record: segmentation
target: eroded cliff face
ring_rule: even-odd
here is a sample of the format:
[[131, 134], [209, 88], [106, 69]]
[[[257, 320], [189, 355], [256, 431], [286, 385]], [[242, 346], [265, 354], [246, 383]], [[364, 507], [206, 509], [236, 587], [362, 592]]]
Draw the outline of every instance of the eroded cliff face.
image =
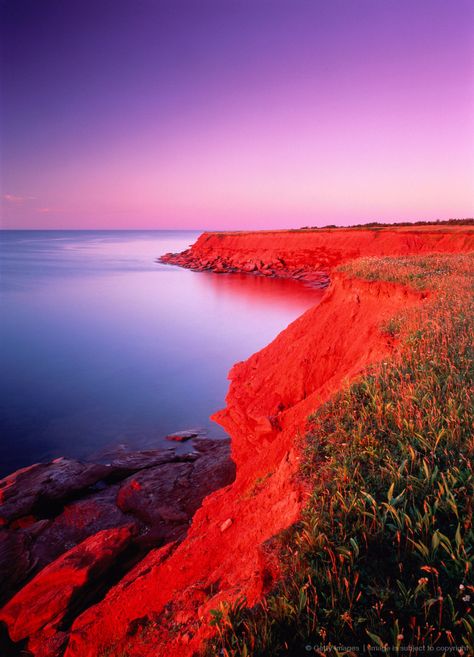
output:
[[318, 287], [325, 287], [329, 282], [329, 274], [335, 266], [361, 256], [392, 256], [438, 252], [443, 253], [471, 250], [473, 231], [466, 227], [440, 227], [407, 227], [371, 230], [356, 229], [345, 229], [243, 232], [203, 233], [189, 249], [179, 254], [167, 254], [160, 259], [164, 263], [175, 264], [199, 271], [209, 270], [218, 273], [237, 271], [267, 276], [295, 278]]
[[126, 591], [120, 582], [102, 602], [81, 615], [73, 625], [67, 656], [93, 657], [99, 648], [118, 645], [130, 655], [191, 655], [201, 647], [203, 639], [210, 634], [210, 611], [222, 600], [245, 595], [250, 604], [255, 603], [279, 575], [278, 563], [271, 548], [271, 538], [297, 520], [306, 493], [297, 476], [299, 458], [294, 438], [305, 429], [307, 416], [348, 378], [354, 377], [368, 364], [388, 355], [391, 349], [390, 340], [379, 331], [380, 323], [399, 309], [421, 301], [422, 296], [394, 286], [350, 281], [336, 277], [320, 306], [306, 312], [263, 350], [233, 368], [226, 409], [216, 414], [216, 418], [232, 435], [232, 453], [237, 469], [236, 482], [206, 498], [194, 518], [185, 540], [166, 556], [160, 551], [149, 556], [147, 572], [141, 576], [130, 575]]
[[[424, 302], [427, 293], [417, 293], [393, 284], [355, 280], [331, 272], [333, 265], [361, 254], [423, 253], [431, 251], [461, 251], [474, 248], [472, 232], [462, 230], [437, 231], [393, 231], [394, 235], [361, 231], [322, 232], [308, 242], [308, 233], [204, 234], [188, 253], [165, 259], [198, 269], [209, 268], [212, 257], [226, 263], [227, 270], [242, 268], [248, 260], [259, 258], [263, 267], [272, 263], [271, 275], [291, 275], [300, 268], [320, 267], [324, 257], [332, 281], [319, 306], [310, 309], [258, 353], [232, 367], [226, 407], [213, 416], [231, 435], [232, 456], [236, 466], [236, 481], [206, 497], [195, 514], [185, 538], [153, 550], [107, 592], [107, 596], [78, 615], [62, 641], [66, 657], [93, 657], [124, 654], [128, 657], [189, 656], [200, 653], [205, 639], [211, 634], [210, 611], [222, 601], [245, 595], [249, 604], [255, 603], [279, 577], [279, 564], [272, 546], [273, 537], [298, 519], [307, 492], [298, 476], [299, 454], [295, 439], [305, 431], [308, 415], [369, 364], [389, 357], [394, 346], [390, 337], [382, 332], [381, 325], [401, 309]], [[37, 629], [28, 644], [35, 656], [58, 655], [58, 630], [47, 626]], [[9, 629], [20, 637], [21, 628], [4, 614]], [[280, 270], [274, 269], [277, 257], [285, 262]], [[63, 562], [58, 569], [64, 574]]]

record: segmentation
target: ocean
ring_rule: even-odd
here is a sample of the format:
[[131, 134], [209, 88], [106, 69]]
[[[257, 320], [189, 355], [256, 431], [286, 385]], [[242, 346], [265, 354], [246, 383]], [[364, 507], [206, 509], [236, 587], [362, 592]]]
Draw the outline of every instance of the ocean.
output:
[[319, 299], [321, 293], [295, 282], [239, 274], [225, 275], [198, 273], [157, 263], [155, 259], [167, 251], [180, 251], [195, 241], [199, 233], [175, 231], [0, 231], [0, 476], [35, 462], [63, 456], [85, 459], [101, 458], [121, 445], [123, 449], [148, 449], [171, 444], [163, 440], [169, 432], [199, 427], [215, 438], [225, 435], [222, 430], [208, 417], [224, 405], [230, 367], [270, 342], [283, 328]]

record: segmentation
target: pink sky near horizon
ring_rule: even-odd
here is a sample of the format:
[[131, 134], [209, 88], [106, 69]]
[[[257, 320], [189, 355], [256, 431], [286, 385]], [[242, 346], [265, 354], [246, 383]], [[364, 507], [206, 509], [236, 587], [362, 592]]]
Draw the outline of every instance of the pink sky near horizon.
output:
[[[472, 5], [462, 0], [448, 3], [436, 0], [379, 4], [373, 0], [363, 0], [355, 6], [348, 1], [300, 3], [301, 12], [292, 11], [288, 2], [256, 3], [232, 2], [227, 10], [210, 1], [201, 12], [190, 2], [178, 2], [173, 11], [167, 3], [151, 4], [144, 0], [138, 14], [127, 1], [117, 3], [113, 22], [104, 26], [100, 15], [84, 16], [84, 3], [69, 12], [59, 8], [36, 19], [34, 37], [27, 19], [12, 9], [3, 22], [11, 35], [3, 49], [2, 118], [2, 228], [149, 228], [244, 229], [386, 221], [441, 219], [472, 216], [474, 195], [473, 46]], [[32, 60], [20, 51], [28, 38], [37, 58]]]

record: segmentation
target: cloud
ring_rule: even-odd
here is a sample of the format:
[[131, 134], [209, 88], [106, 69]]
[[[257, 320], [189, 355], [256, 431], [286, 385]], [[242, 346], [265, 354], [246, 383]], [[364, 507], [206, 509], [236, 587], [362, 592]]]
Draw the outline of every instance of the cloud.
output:
[[29, 196], [22, 196], [10, 194], [3, 194], [2, 197], [7, 203], [18, 204], [20, 204], [26, 201], [35, 199], [35, 197]]
[[3, 197], [2, 198], [9, 203], [19, 203], [23, 202], [24, 198], [22, 197], [10, 194], [5, 194], [1, 196]]

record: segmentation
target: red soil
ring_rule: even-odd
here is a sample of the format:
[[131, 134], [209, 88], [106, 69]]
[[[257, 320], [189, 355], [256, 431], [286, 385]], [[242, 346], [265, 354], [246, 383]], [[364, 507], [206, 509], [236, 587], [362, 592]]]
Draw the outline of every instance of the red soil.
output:
[[[131, 657], [185, 656], [199, 653], [204, 639], [210, 635], [209, 613], [222, 599], [229, 600], [244, 594], [252, 605], [278, 578], [278, 563], [272, 551], [272, 537], [298, 519], [306, 494], [296, 475], [299, 457], [294, 438], [305, 430], [308, 415], [348, 380], [355, 378], [367, 365], [387, 357], [392, 349], [389, 338], [380, 332], [380, 324], [402, 308], [422, 302], [426, 296], [393, 284], [352, 280], [334, 273], [330, 287], [319, 306], [311, 309], [285, 329], [271, 344], [231, 370], [227, 407], [213, 416], [232, 436], [232, 455], [237, 467], [236, 482], [208, 496], [194, 517], [186, 538], [179, 544], [172, 544], [152, 552], [108, 593], [102, 601], [86, 610], [73, 622], [65, 657], [95, 657], [102, 654], [125, 654]], [[298, 269], [331, 271], [338, 263], [363, 255], [386, 255], [468, 251], [474, 249], [474, 232], [465, 228], [357, 230], [204, 234], [184, 256], [167, 256], [164, 260], [198, 268], [209, 268], [217, 260], [224, 270], [246, 269], [249, 261], [259, 263], [259, 271], [269, 265], [273, 276], [293, 275]], [[32, 643], [43, 648], [36, 655], [56, 655], [48, 632], [39, 632]], [[18, 637], [26, 634], [17, 621], [10, 626]]]

